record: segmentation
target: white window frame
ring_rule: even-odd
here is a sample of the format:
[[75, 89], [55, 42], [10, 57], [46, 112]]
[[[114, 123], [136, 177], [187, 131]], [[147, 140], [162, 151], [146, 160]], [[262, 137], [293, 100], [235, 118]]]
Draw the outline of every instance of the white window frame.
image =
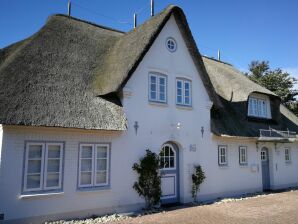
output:
[[[151, 72], [149, 73], [148, 90], [148, 95], [149, 101], [153, 102], [162, 103], [167, 103], [167, 76], [163, 74]], [[151, 92], [154, 92], [151, 89], [151, 77], [155, 77], [156, 79], [156, 99], [153, 99], [151, 96]], [[161, 78], [164, 79], [165, 83], [164, 89], [165, 87], [165, 93], [164, 91], [165, 96], [164, 100], [160, 99], [160, 80]]]
[[[165, 44], [167, 49], [172, 53], [176, 51], [177, 49], [177, 43], [175, 39], [171, 37], [168, 37], [166, 40]], [[173, 46], [173, 47], [172, 49], [169, 45]]]
[[[166, 167], [168, 168], [164, 167], [161, 167], [160, 170], [175, 170], [176, 168], [176, 160], [177, 158], [176, 151], [173, 146], [169, 144], [166, 144], [162, 146], [162, 149], [167, 146], [168, 148], [169, 146], [170, 150], [172, 150], [174, 154], [174, 156], [170, 156], [171, 155], [162, 156], [164, 157], [164, 161], [165, 163], [165, 159], [166, 157], [170, 159], [172, 157], [174, 158], [174, 166], [172, 167]], [[161, 159], [161, 156], [158, 157]]]
[[[78, 187], [81, 188], [100, 187], [107, 186], [109, 185], [110, 165], [110, 144], [106, 143], [98, 143], [94, 144], [84, 143], [79, 145], [79, 160], [78, 179]], [[91, 183], [89, 184], [81, 184], [81, 166], [82, 156], [81, 158], [82, 152], [82, 148], [85, 146], [91, 146], [92, 148], [92, 162], [91, 179]], [[97, 164], [97, 148], [98, 146], [102, 146], [107, 147], [107, 154], [106, 161], [107, 159], [106, 168], [106, 182], [97, 184], [96, 182]]]
[[[192, 81], [188, 79], [182, 78], [176, 78], [176, 105], [181, 106], [186, 106], [191, 107], [192, 105]], [[185, 87], [185, 83], [188, 83], [189, 85], [189, 103], [186, 103], [185, 101], [186, 97], [185, 93], [186, 91]], [[182, 102], [178, 102], [178, 82], [181, 82], [182, 86], [181, 90], [182, 96], [181, 94]]]
[[[63, 165], [64, 144], [63, 143], [53, 142], [49, 143], [41, 142], [28, 142], [26, 143], [25, 154], [25, 161], [24, 174], [24, 178], [23, 191], [26, 192], [44, 191], [51, 190], [57, 190], [62, 188]], [[40, 179], [40, 184], [38, 188], [27, 188], [28, 167], [28, 161], [33, 159], [29, 159], [29, 147], [33, 145], [37, 145], [42, 146], [41, 162]], [[48, 148], [49, 145], [58, 145], [60, 146], [59, 169], [59, 182], [58, 186], [50, 187], [46, 187], [47, 176]]]
[[[248, 161], [247, 156], [247, 147], [245, 146], [239, 146], [239, 164], [242, 165], [247, 165]], [[243, 153], [244, 151], [244, 154]], [[244, 159], [243, 157], [244, 156]]]
[[[249, 96], [248, 105], [248, 116], [256, 117], [261, 118], [269, 118], [269, 112], [268, 110], [269, 100], [267, 99], [254, 96]], [[266, 104], [263, 104], [264, 103]], [[263, 105], [265, 106], [262, 106]]]
[[[227, 146], [223, 145], [219, 145], [218, 148], [218, 164], [221, 166], [227, 166], [228, 164], [228, 153]], [[222, 161], [222, 158], [224, 158], [224, 161]], [[224, 152], [223, 154], [221, 153]], [[222, 150], [223, 148], [223, 152]]]
[[286, 163], [290, 163], [291, 161], [291, 148], [289, 147], [285, 147], [285, 161]]

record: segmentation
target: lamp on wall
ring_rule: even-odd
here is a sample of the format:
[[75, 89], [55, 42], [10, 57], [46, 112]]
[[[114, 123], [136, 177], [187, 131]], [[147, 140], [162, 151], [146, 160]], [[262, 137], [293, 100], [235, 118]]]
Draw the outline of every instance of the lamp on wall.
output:
[[133, 126], [135, 129], [135, 133], [137, 136], [138, 127], [139, 129], [138, 121], [135, 121], [134, 126]]
[[202, 125], [201, 129], [202, 137], [203, 138], [204, 131], [204, 127]]

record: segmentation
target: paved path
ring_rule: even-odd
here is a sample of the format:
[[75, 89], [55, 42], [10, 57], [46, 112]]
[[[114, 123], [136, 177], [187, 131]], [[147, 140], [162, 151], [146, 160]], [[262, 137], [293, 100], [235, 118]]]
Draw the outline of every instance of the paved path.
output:
[[288, 223], [298, 224], [298, 190], [286, 192], [270, 194], [236, 201], [215, 203], [211, 205], [198, 206], [186, 208], [182, 208], [170, 211], [128, 219], [116, 223], [126, 224], [130, 223], [134, 224], [145, 223], [150, 223], [154, 224], [163, 223], [181, 223], [190, 224], [194, 223], [203, 224], [251, 224], [266, 223], [270, 224], [281, 223], [283, 224]]

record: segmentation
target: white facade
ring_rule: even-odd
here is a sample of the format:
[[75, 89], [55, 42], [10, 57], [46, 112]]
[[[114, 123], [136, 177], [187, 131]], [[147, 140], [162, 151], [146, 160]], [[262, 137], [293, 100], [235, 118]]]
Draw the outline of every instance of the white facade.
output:
[[[191, 194], [191, 176], [194, 165], [200, 164], [205, 172], [206, 180], [202, 185], [199, 195], [199, 200], [206, 200], [252, 192], [262, 191], [262, 179], [260, 149], [265, 146], [269, 149], [270, 159], [270, 183], [272, 189], [281, 188], [298, 185], [298, 177], [295, 172], [298, 168], [298, 151], [296, 143], [290, 144], [256, 143], [256, 139], [215, 137], [210, 130], [210, 111], [212, 104], [202, 82], [173, 17], [167, 23], [130, 79], [125, 86], [122, 102], [128, 121], [128, 131], [91, 131], [75, 129], [3, 126], [3, 138], [1, 142], [2, 128], [0, 130], [0, 212], [7, 221], [31, 220], [52, 219], [87, 216], [112, 212], [130, 211], [143, 206], [143, 201], [132, 188], [137, 176], [132, 169], [132, 165], [144, 155], [146, 148], [159, 153], [165, 143], [174, 143], [178, 148], [179, 155], [178, 192], [179, 202], [186, 203], [192, 201]], [[25, 145], [27, 141], [38, 142], [64, 142], [63, 173], [63, 186], [61, 191], [53, 193], [27, 194], [22, 193], [24, 166], [24, 155]], [[110, 183], [108, 187], [97, 189], [78, 189], [78, 171], [79, 147], [80, 143], [111, 143], [110, 174], [109, 172]], [[160, 103], [150, 102], [148, 96], [149, 92], [148, 79], [151, 72], [165, 75], [167, 82], [167, 98], [166, 103]], [[176, 106], [176, 78], [183, 78], [191, 81], [192, 103], [191, 107]], [[221, 144], [227, 147], [227, 166], [218, 166], [218, 148]], [[247, 146], [247, 164], [239, 165], [239, 146]], [[177, 47], [173, 53], [166, 48], [166, 40], [170, 37], [176, 41]], [[291, 163], [285, 163], [284, 147], [291, 147]]]

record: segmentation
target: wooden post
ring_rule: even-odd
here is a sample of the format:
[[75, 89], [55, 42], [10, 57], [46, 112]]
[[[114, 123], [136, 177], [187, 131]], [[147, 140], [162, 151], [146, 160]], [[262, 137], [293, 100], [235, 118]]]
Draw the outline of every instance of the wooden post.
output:
[[134, 13], [134, 30], [137, 26], [137, 15], [138, 14]]
[[68, 15], [70, 18], [71, 14], [71, 0], [69, 0], [68, 3]]
[[151, 5], [150, 3], [151, 7], [151, 17], [155, 16], [154, 15], [154, 0], [151, 0]]

